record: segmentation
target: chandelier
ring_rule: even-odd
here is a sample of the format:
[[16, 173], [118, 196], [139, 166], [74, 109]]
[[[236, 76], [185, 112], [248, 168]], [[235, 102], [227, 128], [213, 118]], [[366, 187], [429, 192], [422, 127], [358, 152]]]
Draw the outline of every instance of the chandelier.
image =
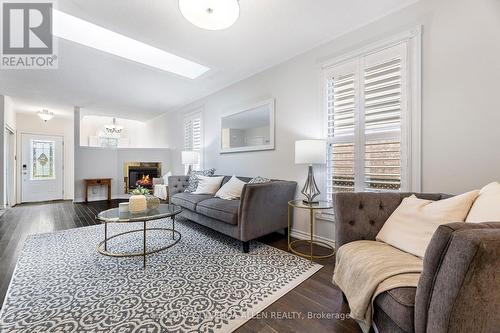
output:
[[37, 113], [40, 118], [45, 122], [46, 122], [53, 118], [54, 117], [54, 113], [52, 112], [50, 112], [46, 109], [41, 110], [43, 111], [38, 111]]
[[106, 134], [114, 135], [117, 134], [121, 134], [123, 128], [124, 127], [116, 124], [116, 118], [113, 118], [113, 123], [109, 125], [105, 125], [105, 130]]

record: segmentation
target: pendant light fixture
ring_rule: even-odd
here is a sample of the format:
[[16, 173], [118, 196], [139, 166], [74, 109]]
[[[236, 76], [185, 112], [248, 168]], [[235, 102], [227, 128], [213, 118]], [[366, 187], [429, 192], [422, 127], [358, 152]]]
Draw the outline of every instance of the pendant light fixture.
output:
[[220, 30], [225, 29], [233, 25], [239, 17], [240, 10], [238, 0], [179, 0], [179, 9], [183, 16], [190, 22], [196, 26], [208, 30]]
[[54, 117], [54, 113], [52, 112], [50, 112], [46, 109], [41, 110], [43, 111], [38, 111], [37, 114], [44, 122], [46, 122], [50, 120]]
[[121, 134], [122, 130], [123, 130], [123, 126], [117, 125], [116, 122], [116, 118], [113, 118], [112, 123], [113, 124], [105, 125], [105, 130], [107, 134], [113, 135], [117, 135]]

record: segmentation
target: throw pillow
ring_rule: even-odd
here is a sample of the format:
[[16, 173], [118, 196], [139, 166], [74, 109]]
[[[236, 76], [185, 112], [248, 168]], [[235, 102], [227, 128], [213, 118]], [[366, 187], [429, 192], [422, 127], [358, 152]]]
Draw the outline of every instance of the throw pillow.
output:
[[206, 176], [213, 176], [215, 172], [215, 169], [210, 169], [198, 171], [192, 171], [189, 175], [188, 185], [184, 191], [189, 193], [194, 192], [197, 188], [198, 184], [198, 180], [197, 175]]
[[478, 195], [480, 191], [472, 191], [450, 198], [436, 201], [419, 199], [413, 195], [404, 199], [398, 207], [388, 219], [377, 235], [376, 240], [384, 242], [410, 254], [423, 258], [427, 247], [435, 231], [439, 225], [456, 222], [464, 222], [467, 215], [474, 201]]
[[219, 189], [223, 180], [224, 176], [212, 177], [210, 177], [198, 175], [198, 183], [196, 191], [192, 192], [194, 194], [212, 194], [216, 193]]
[[249, 181], [248, 184], [263, 183], [267, 183], [272, 181], [270, 179], [258, 176], [254, 178]]
[[243, 188], [246, 183], [240, 180], [235, 176], [233, 175], [231, 179], [227, 182], [219, 189], [215, 195], [215, 196], [225, 200], [233, 200], [238, 199], [242, 196], [241, 195]]
[[472, 223], [491, 222], [496, 221], [500, 221], [500, 185], [497, 181], [489, 184], [482, 188], [477, 199], [475, 201], [467, 217], [465, 222]]

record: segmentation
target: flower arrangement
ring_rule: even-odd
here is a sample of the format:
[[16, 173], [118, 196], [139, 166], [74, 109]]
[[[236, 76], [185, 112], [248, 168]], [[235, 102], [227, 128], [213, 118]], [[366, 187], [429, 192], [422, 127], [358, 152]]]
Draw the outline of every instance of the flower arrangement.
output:
[[130, 192], [132, 193], [130, 194], [135, 195], [146, 195], [150, 194], [150, 190], [146, 188], [141, 186], [138, 186]]

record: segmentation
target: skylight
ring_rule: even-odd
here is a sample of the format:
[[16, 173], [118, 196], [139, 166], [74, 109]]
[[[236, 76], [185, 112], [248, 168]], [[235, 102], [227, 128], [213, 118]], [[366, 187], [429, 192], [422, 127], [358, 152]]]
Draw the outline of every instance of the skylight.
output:
[[176, 74], [192, 79], [196, 78], [209, 70], [209, 68], [191, 61], [133, 39], [60, 11], [53, 9], [53, 34], [58, 37], [130, 60]]

